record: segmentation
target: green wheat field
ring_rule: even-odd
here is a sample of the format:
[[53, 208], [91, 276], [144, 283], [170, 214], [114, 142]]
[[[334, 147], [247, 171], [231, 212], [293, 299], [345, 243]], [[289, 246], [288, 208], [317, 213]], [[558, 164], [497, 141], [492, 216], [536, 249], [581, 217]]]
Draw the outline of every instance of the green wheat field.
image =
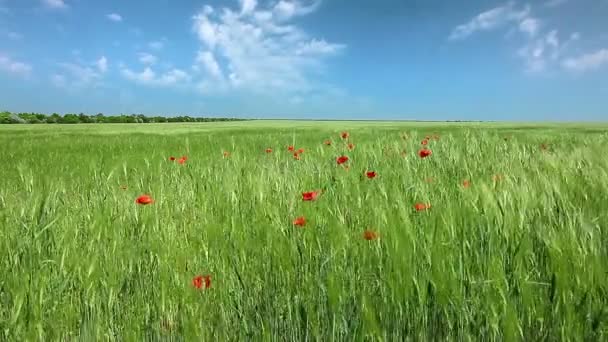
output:
[[[0, 341], [415, 341], [438, 340], [469, 341], [608, 341], [608, 125], [536, 124], [256, 121], [200, 124], [4, 125], [0, 129]], [[431, 155], [422, 159], [418, 154], [426, 137]], [[320, 191], [315, 201], [303, 201], [303, 192]], [[154, 202], [143, 206], [135, 202], [142, 195], [149, 195]], [[297, 160], [287, 148], [304, 149]], [[350, 160], [339, 166], [335, 158], [345, 155]], [[303, 226], [293, 224], [298, 217], [306, 218]], [[431, 205], [425, 210], [414, 209], [419, 203]], [[367, 171], [376, 171], [376, 178], [367, 178]]]

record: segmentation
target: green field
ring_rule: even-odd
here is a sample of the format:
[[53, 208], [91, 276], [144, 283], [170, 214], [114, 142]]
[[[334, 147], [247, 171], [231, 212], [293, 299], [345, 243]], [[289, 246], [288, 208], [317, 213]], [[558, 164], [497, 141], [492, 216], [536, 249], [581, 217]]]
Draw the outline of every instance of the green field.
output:
[[[602, 341], [608, 338], [608, 125], [482, 124], [261, 121], [199, 124], [67, 125], [0, 125], [0, 340], [21, 341], [108, 341], [179, 340], [188, 341], [346, 341], [503, 340]], [[427, 134], [432, 155], [423, 159], [416, 154]], [[211, 287], [195, 288], [193, 277], [211, 275]], [[323, 189], [316, 201], [302, 201], [302, 192]], [[134, 202], [141, 194], [150, 194], [155, 203], [140, 206]], [[287, 149], [288, 145], [306, 149], [297, 161]], [[340, 155], [349, 156], [348, 169], [335, 163]], [[366, 229], [379, 234], [379, 239], [364, 240]], [[429, 210], [415, 211], [415, 203], [431, 203]], [[339, 133], [349, 131], [352, 152]], [[189, 158], [183, 165], [168, 160], [172, 156]], [[292, 223], [300, 215], [307, 219], [304, 228]], [[364, 172], [377, 171], [377, 178], [368, 179]]]

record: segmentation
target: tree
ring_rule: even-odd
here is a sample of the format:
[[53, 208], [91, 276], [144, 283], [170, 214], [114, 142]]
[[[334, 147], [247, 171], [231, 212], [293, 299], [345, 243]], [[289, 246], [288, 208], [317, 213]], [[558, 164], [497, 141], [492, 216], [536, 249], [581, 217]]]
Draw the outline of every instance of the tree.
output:
[[63, 116], [54, 113], [49, 116], [39, 113], [13, 113], [3, 110], [0, 114], [0, 124], [8, 124], [27, 123], [31, 124], [42, 123], [47, 123], [52, 124], [57, 123], [66, 124], [89, 123], [152, 123], [156, 122], [160, 123], [171, 122], [204, 122], [227, 121], [237, 121], [243, 119], [229, 118], [213, 118], [182, 116], [176, 116], [166, 117], [160, 116], [148, 117], [142, 114], [122, 114], [118, 116], [106, 116], [102, 113], [99, 113], [94, 116], [90, 116], [83, 113], [75, 114], [68, 113]]

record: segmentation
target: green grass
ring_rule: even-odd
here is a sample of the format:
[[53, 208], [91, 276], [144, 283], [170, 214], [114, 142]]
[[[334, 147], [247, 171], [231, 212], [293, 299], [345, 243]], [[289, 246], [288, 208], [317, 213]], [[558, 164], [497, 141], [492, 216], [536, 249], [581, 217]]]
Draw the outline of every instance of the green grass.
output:
[[[546, 340], [601, 341], [608, 337], [608, 125], [542, 125], [334, 122], [266, 122], [193, 124], [1, 126], [0, 135], [0, 340], [29, 341], [79, 340], [94, 341], [185, 340], [189, 341], [304, 340], [333, 341], [402, 340]], [[433, 155], [423, 160], [416, 155], [421, 139], [438, 132], [440, 139], [429, 143]], [[212, 287], [202, 291], [192, 287], [193, 276], [211, 274]], [[326, 188], [317, 201], [303, 203], [301, 192]], [[356, 149], [348, 151], [338, 135], [343, 130], [349, 131]], [[298, 162], [285, 149], [290, 144], [307, 149]], [[351, 157], [349, 172], [336, 165], [335, 158], [343, 153]], [[139, 207], [134, 200], [148, 192], [156, 203]], [[370, 242], [362, 238], [364, 229], [377, 230], [381, 238]], [[417, 213], [412, 206], [419, 201], [433, 204], [430, 210]], [[309, 221], [304, 228], [294, 227], [291, 222], [300, 215]], [[185, 166], [167, 160], [169, 156], [189, 156]], [[378, 171], [377, 179], [363, 177], [365, 169]], [[335, 142], [330, 148], [322, 143], [329, 137]], [[461, 186], [464, 179], [472, 181], [469, 189]], [[223, 150], [233, 153], [224, 159]], [[497, 173], [505, 177], [494, 182]]]

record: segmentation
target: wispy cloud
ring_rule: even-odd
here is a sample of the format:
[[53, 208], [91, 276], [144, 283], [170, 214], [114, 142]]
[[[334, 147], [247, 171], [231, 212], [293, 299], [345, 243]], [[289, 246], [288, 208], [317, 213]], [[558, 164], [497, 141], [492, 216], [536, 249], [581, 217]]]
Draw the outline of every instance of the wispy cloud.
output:
[[72, 91], [82, 89], [95, 88], [101, 85], [105, 74], [108, 69], [108, 59], [104, 56], [102, 56], [93, 62], [87, 63], [77, 62], [66, 62], [58, 63], [59, 71], [55, 72], [51, 77], [51, 82], [54, 86], [67, 89]]
[[255, 0], [240, 0], [240, 9], [205, 7], [193, 17], [193, 29], [202, 44], [196, 59], [195, 70], [204, 70], [206, 75], [199, 83], [199, 89], [203, 91], [222, 89], [243, 89], [254, 92], [262, 92], [268, 94], [275, 94], [280, 91], [287, 92], [309, 92], [316, 86], [310, 77], [320, 70], [324, 58], [331, 56], [345, 49], [346, 45], [327, 42], [322, 39], [313, 38], [301, 28], [290, 22], [293, 18], [311, 13], [317, 8], [320, 2], [316, 1], [309, 5], [304, 5], [301, 1], [295, 0], [290, 1], [282, 0], [268, 6], [262, 7]]
[[159, 50], [163, 49], [168, 39], [164, 38], [163, 39], [155, 41], [149, 42], [148, 45], [149, 48], [155, 50]]
[[528, 34], [531, 37], [535, 37], [538, 32], [540, 28], [540, 22], [537, 18], [528, 17], [524, 19], [519, 23], [519, 30], [524, 33]]
[[32, 71], [32, 66], [24, 62], [18, 61], [11, 58], [10, 56], [0, 53], [0, 71], [2, 71], [14, 75], [22, 77], [28, 77]]
[[187, 84], [190, 82], [191, 78], [187, 73], [182, 70], [175, 68], [161, 74], [157, 74], [151, 67], [146, 67], [142, 72], [136, 72], [128, 68], [124, 67], [121, 70], [122, 75], [127, 79], [140, 84], [148, 86], [158, 86], [162, 87], [175, 86], [179, 86]]
[[[510, 2], [505, 5], [493, 9], [480, 14], [467, 23], [457, 27], [452, 31], [449, 40], [458, 40], [463, 39], [478, 31], [488, 31], [497, 29], [507, 26], [511, 28], [511, 32], [518, 31], [523, 34], [524, 41], [517, 50], [516, 55], [524, 62], [526, 72], [539, 72], [547, 70], [551, 66], [558, 66], [572, 43], [580, 38], [580, 34], [572, 33], [566, 40], [560, 40], [558, 31], [555, 29], [545, 28], [542, 20], [532, 16], [531, 10], [529, 6], [517, 9], [514, 2]], [[556, 0], [552, 5], [558, 5]]]
[[481, 13], [474, 17], [468, 22], [458, 26], [453, 29], [449, 37], [449, 40], [459, 40], [464, 39], [477, 32], [482, 31], [489, 31], [503, 26], [511, 22], [519, 22], [528, 17], [531, 8], [527, 6], [521, 9], [517, 9], [514, 2], [510, 2], [505, 5], [494, 8]]
[[122, 16], [119, 14], [115, 13], [111, 13], [111, 14], [106, 15], [107, 18], [112, 21], [117, 22], [122, 22], [123, 20]]
[[99, 60], [97, 60], [96, 65], [98, 69], [101, 73], [105, 73], [107, 71], [108, 67], [108, 62], [106, 57], [105, 56], [101, 56]]
[[604, 66], [608, 66], [608, 49], [602, 49], [597, 51], [572, 58], [565, 59], [562, 63], [563, 67], [569, 70], [577, 72], [583, 72], [596, 70]]
[[49, 8], [56, 9], [66, 9], [69, 7], [68, 6], [64, 0], [42, 0], [43, 5], [44, 5]]
[[155, 64], [158, 60], [159, 59], [155, 56], [149, 53], [139, 53], [139, 61], [143, 64], [151, 65]]

